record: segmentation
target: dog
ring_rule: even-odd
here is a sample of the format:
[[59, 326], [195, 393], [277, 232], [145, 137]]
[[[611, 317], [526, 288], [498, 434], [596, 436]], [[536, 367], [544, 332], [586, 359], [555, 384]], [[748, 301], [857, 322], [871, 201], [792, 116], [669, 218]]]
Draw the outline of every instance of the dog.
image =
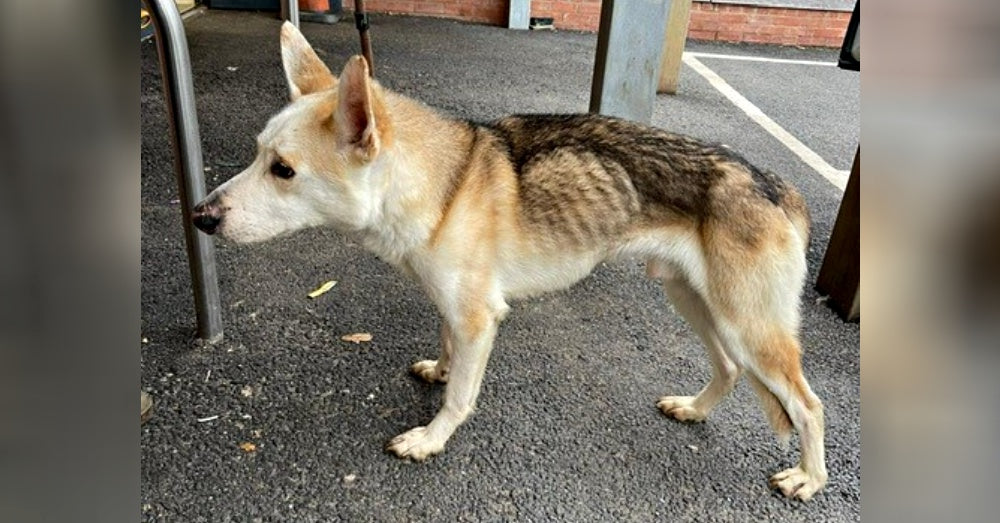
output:
[[588, 275], [601, 261], [623, 257], [645, 260], [648, 277], [661, 280], [667, 296], [704, 342], [714, 370], [711, 380], [696, 396], [660, 397], [658, 407], [666, 416], [683, 421], [703, 421], [744, 373], [758, 395], [767, 418], [780, 438], [800, 435], [800, 464], [773, 475], [770, 483], [787, 497], [808, 500], [826, 484], [823, 406], [802, 374], [798, 336], [800, 296], [806, 273], [809, 215], [801, 194], [773, 174], [758, 169], [726, 147], [615, 118], [592, 114], [511, 116], [485, 125], [453, 119], [384, 87], [370, 77], [366, 60], [354, 55], [335, 78], [295, 26], [286, 22], [281, 30], [281, 54], [291, 100], [259, 133], [257, 157], [247, 168], [215, 189], [193, 209], [193, 221], [200, 230], [238, 242], [257, 242], [309, 227], [334, 226], [421, 284], [443, 318], [439, 358], [415, 362], [410, 370], [425, 381], [446, 384], [443, 405], [432, 421], [391, 439], [386, 450], [417, 462], [441, 452], [456, 429], [473, 411], [498, 326], [509, 310], [508, 301], [568, 287]]

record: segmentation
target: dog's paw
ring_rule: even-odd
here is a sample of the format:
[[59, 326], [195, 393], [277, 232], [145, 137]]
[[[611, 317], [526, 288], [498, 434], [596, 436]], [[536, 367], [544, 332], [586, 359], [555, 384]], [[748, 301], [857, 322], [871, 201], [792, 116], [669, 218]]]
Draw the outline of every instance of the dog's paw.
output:
[[447, 373], [440, 370], [437, 364], [437, 360], [424, 360], [414, 363], [411, 367], [411, 372], [415, 375], [430, 383], [447, 383], [448, 379]]
[[657, 405], [662, 412], [666, 415], [681, 421], [700, 422], [706, 420], [706, 413], [693, 407], [694, 397], [688, 396], [665, 396], [658, 401]]
[[429, 434], [426, 427], [416, 427], [392, 439], [387, 446], [387, 450], [394, 453], [401, 458], [411, 459], [415, 461], [422, 461], [444, 450], [444, 441], [438, 441]]
[[808, 500], [826, 484], [826, 476], [822, 477], [808, 473], [800, 467], [794, 467], [785, 470], [774, 475], [770, 480], [771, 486], [778, 489], [787, 497], [804, 501]]

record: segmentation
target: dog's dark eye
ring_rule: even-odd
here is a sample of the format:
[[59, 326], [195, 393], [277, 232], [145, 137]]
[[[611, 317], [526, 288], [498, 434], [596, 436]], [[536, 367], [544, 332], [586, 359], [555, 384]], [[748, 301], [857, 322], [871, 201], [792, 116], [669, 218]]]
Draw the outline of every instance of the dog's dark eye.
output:
[[283, 179], [290, 179], [295, 175], [295, 171], [290, 167], [281, 161], [276, 161], [271, 165], [270, 170], [271, 173], [276, 176]]

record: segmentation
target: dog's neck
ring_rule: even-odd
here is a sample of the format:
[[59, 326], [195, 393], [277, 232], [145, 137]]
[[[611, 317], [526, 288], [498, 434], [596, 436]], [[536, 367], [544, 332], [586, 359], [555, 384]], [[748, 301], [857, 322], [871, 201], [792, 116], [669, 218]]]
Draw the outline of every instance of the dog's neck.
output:
[[[393, 116], [394, 138], [369, 166], [369, 218], [361, 234], [364, 245], [386, 261], [404, 270], [409, 270], [411, 258], [424, 251], [440, 222], [457, 180], [461, 179], [470, 151], [471, 130], [465, 123], [450, 119], [419, 103], [398, 95], [390, 95], [386, 98]], [[446, 126], [459, 126], [466, 133], [442, 132]], [[444, 143], [446, 139], [456, 143]]]

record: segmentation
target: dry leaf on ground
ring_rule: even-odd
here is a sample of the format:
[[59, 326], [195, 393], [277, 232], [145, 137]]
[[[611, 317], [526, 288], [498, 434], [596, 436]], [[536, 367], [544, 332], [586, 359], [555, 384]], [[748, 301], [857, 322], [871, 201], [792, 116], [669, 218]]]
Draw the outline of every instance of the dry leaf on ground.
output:
[[239, 448], [248, 453], [255, 452], [256, 450], [256, 446], [254, 443], [250, 442], [244, 442], [240, 444], [239, 443]]
[[341, 337], [342, 341], [357, 343], [366, 342], [370, 342], [373, 338], [370, 333], [355, 333], [353, 334], [345, 335]]
[[317, 288], [306, 295], [310, 298], [314, 299], [327, 292], [333, 288], [338, 282], [331, 280], [325, 282]]

